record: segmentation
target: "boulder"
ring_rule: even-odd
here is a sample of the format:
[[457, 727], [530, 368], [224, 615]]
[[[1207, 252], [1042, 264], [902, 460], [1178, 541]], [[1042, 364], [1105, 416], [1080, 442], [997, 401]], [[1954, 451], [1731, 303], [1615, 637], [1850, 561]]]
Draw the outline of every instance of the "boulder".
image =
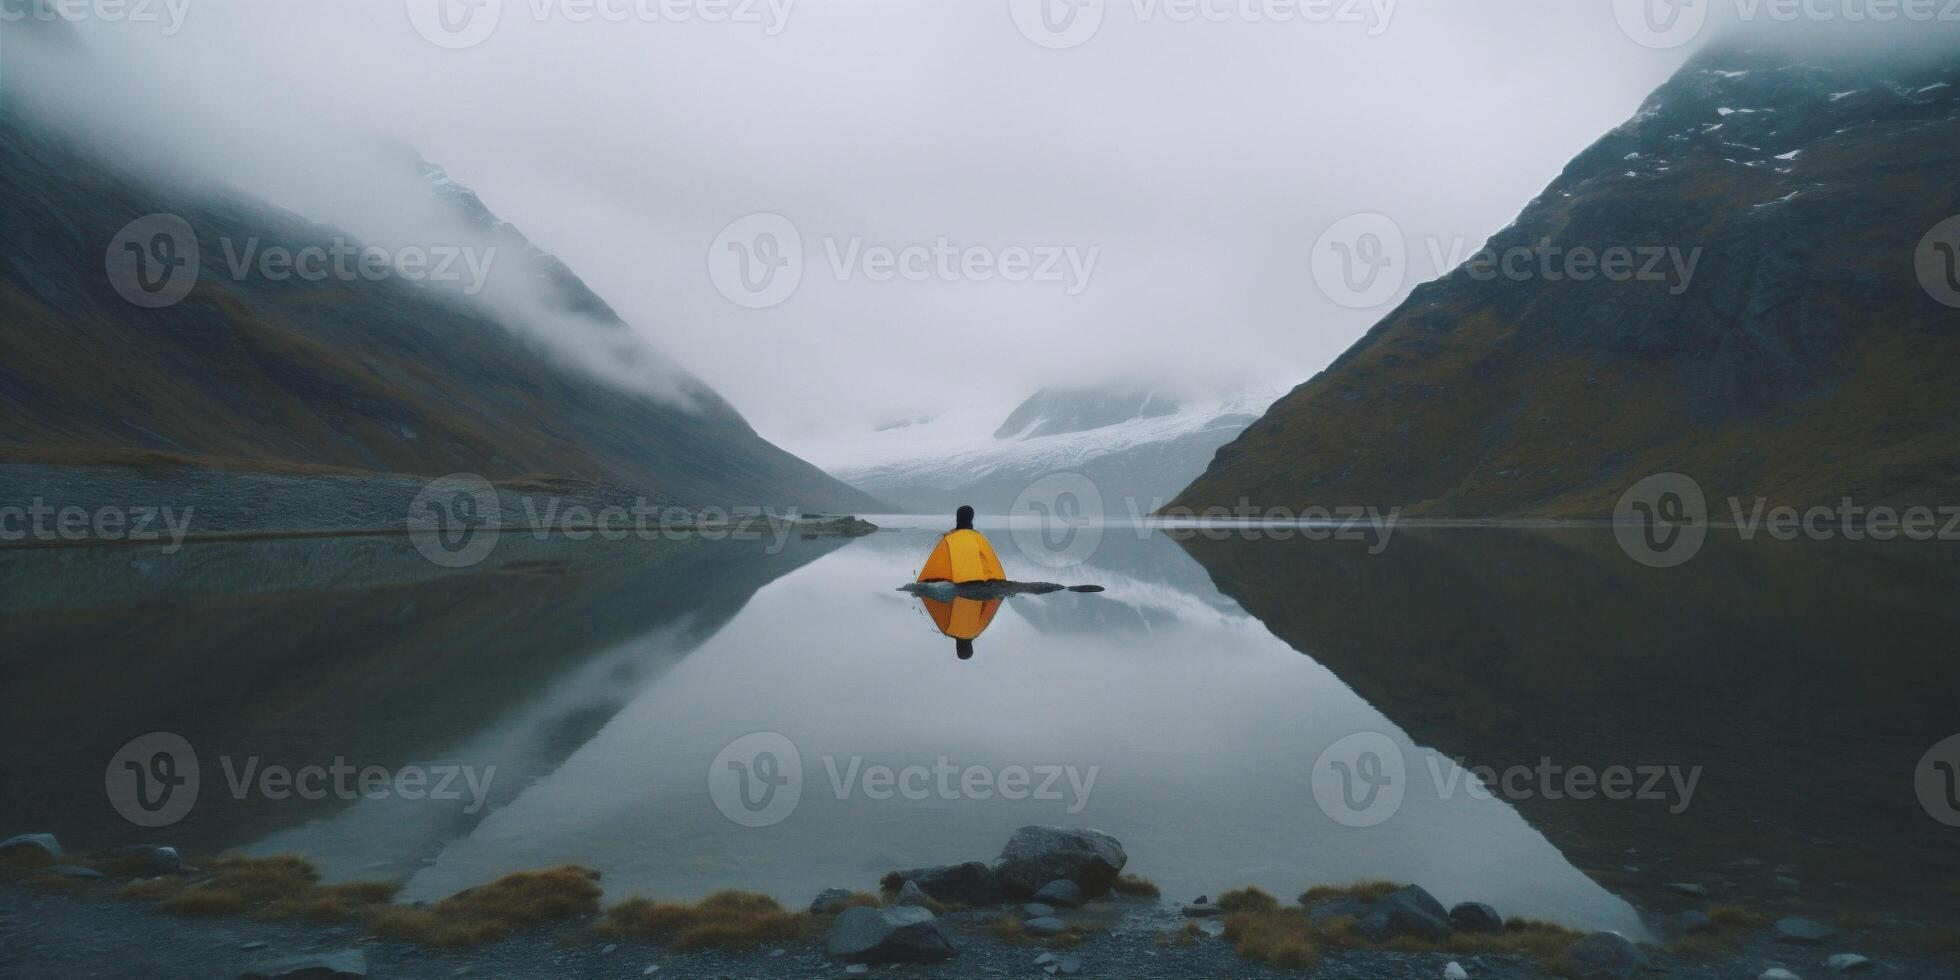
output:
[[1084, 900], [1083, 890], [1074, 882], [1066, 879], [1058, 879], [1045, 885], [1035, 893], [1034, 898], [1041, 903], [1064, 908], [1072, 908], [1081, 905]]
[[1671, 882], [1664, 885], [1667, 890], [1682, 895], [1694, 898], [1706, 898], [1708, 893], [1706, 887], [1698, 883], [1682, 882]]
[[1841, 972], [1849, 972], [1867, 969], [1871, 966], [1871, 961], [1867, 958], [1858, 954], [1850, 953], [1839, 953], [1826, 958], [1825, 965], [1834, 971]]
[[1081, 971], [1083, 964], [1079, 957], [1068, 955], [1059, 957], [1054, 965], [1056, 974], [1064, 976], [1072, 976], [1077, 974]]
[[1367, 917], [1373, 909], [1372, 903], [1354, 896], [1340, 896], [1312, 903], [1306, 909], [1308, 918], [1316, 924], [1323, 924], [1332, 919], [1345, 917], [1359, 920]]
[[1127, 862], [1127, 856], [1121, 844], [1114, 838], [1098, 831], [1082, 829], [1070, 830], [1045, 826], [1024, 826], [1015, 832], [993, 865], [993, 871], [1001, 886], [1014, 893], [1028, 895], [1057, 879], [1074, 881], [1087, 896], [1102, 894], [1118, 876]]
[[1838, 934], [1836, 929], [1815, 921], [1798, 917], [1786, 917], [1776, 921], [1772, 927], [1777, 942], [1802, 945], [1814, 945], [1830, 940]]
[[1465, 902], [1452, 907], [1449, 912], [1449, 922], [1457, 931], [1473, 933], [1486, 932], [1501, 932], [1504, 928], [1504, 920], [1492, 906], [1483, 903]]
[[928, 896], [944, 904], [975, 906], [996, 904], [1003, 898], [1002, 889], [992, 869], [980, 862], [968, 862], [964, 864], [929, 867], [901, 871], [897, 874], [903, 881], [916, 883]]
[[1023, 915], [1027, 918], [1037, 918], [1055, 915], [1056, 909], [1049, 905], [1038, 903], [1029, 903], [1022, 906]]
[[49, 859], [58, 859], [62, 854], [62, 850], [54, 835], [47, 833], [32, 833], [12, 836], [0, 841], [0, 854], [19, 848], [39, 850]]
[[1649, 958], [1638, 946], [1617, 934], [1598, 932], [1590, 935], [1571, 946], [1559, 960], [1564, 971], [1575, 980], [1637, 980], [1645, 975], [1650, 966]]
[[358, 950], [342, 950], [329, 953], [301, 956], [277, 961], [257, 967], [242, 974], [240, 980], [359, 980], [368, 976], [368, 969], [364, 954]]
[[1443, 970], [1443, 980], [1469, 980], [1467, 971], [1458, 962], [1450, 961]]
[[847, 909], [837, 917], [827, 938], [827, 954], [831, 959], [853, 963], [932, 963], [951, 958], [956, 952], [950, 937], [929, 910], [912, 906], [877, 908], [860, 906]]
[[1356, 933], [1373, 942], [1384, 942], [1397, 936], [1408, 935], [1432, 941], [1447, 939], [1453, 932], [1448, 913], [1434, 897], [1418, 886], [1410, 886], [1382, 898], [1357, 924]]
[[905, 906], [930, 907], [934, 902], [920, 887], [915, 881], [906, 881], [893, 901], [894, 905]]
[[1058, 918], [1050, 916], [1030, 919], [1023, 922], [1023, 929], [1029, 936], [1046, 937], [1058, 935], [1065, 931], [1066, 925]]
[[1187, 918], [1209, 918], [1223, 915], [1222, 907], [1214, 903], [1194, 903], [1183, 906], [1182, 913]]
[[1681, 933], [1689, 935], [1713, 933], [1717, 928], [1711, 917], [1703, 911], [1689, 911], [1680, 914], [1676, 920], [1676, 927]]
[[1758, 975], [1757, 980], [1802, 980], [1798, 975], [1782, 967], [1773, 967]]
[[811, 914], [826, 915], [840, 911], [851, 898], [853, 893], [847, 889], [837, 888], [831, 888], [823, 891], [814, 899], [809, 908]]
[[50, 866], [43, 869], [43, 873], [55, 876], [78, 879], [97, 879], [105, 877], [102, 873], [91, 868], [83, 866], [63, 864]]

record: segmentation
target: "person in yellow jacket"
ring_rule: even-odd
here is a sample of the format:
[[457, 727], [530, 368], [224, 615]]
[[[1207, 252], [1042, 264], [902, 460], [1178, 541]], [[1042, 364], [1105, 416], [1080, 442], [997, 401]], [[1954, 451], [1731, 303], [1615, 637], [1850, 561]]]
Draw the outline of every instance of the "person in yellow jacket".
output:
[[973, 527], [974, 511], [971, 506], [961, 506], [957, 512], [955, 529], [942, 536], [917, 576], [917, 582], [949, 582], [959, 585], [982, 582], [1006, 581], [1004, 569], [987, 539]]

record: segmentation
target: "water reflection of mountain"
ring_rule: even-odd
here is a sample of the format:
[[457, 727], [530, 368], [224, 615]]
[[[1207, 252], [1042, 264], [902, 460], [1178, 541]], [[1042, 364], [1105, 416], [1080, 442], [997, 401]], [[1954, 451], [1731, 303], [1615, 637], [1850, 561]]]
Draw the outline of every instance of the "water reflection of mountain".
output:
[[[0, 731], [13, 764], [0, 773], [0, 790], [20, 825], [57, 830], [78, 846], [117, 842], [142, 835], [113, 812], [103, 793], [103, 767], [124, 741], [153, 730], [180, 733], [197, 749], [203, 771], [198, 802], [188, 819], [164, 832], [172, 844], [199, 849], [225, 848], [347, 807], [345, 800], [268, 800], [256, 792], [234, 799], [220, 757], [293, 767], [334, 762], [393, 767], [439, 759], [498, 769], [494, 796], [512, 795], [590, 737], [639, 689], [728, 622], [761, 586], [841, 545], [842, 539], [792, 540], [777, 554], [765, 542], [543, 543], [513, 536], [483, 565], [464, 573], [437, 573], [402, 539], [345, 539], [196, 545], [172, 557], [146, 549], [0, 552], [0, 583], [37, 581], [40, 592], [59, 595], [63, 575], [94, 589], [114, 578], [119, 608], [9, 613], [0, 665], [9, 680], [0, 696]], [[255, 593], [226, 585], [251, 568], [280, 569], [281, 591]], [[465, 830], [469, 819], [451, 807], [448, 828], [430, 828], [439, 835]], [[481, 758], [448, 756], [465, 744]]]
[[1920, 754], [1960, 724], [1953, 702], [1960, 675], [1951, 640], [1960, 626], [1960, 560], [1943, 545], [1743, 542], [1718, 535], [1685, 567], [1652, 571], [1625, 558], [1608, 532], [1404, 531], [1377, 557], [1363, 547], [1245, 540], [1185, 542], [1221, 588], [1295, 648], [1327, 666], [1417, 739], [1473, 766], [1614, 765], [1705, 766], [1693, 803], [1682, 815], [1654, 803], [1527, 799], [1517, 807], [1581, 868], [1608, 885], [1663, 905], [1662, 881], [1704, 881], [1721, 898], [1807, 905], [1838, 913], [1861, 895], [1892, 909], [1949, 904], [1955, 839], [1918, 807], [1911, 775]]

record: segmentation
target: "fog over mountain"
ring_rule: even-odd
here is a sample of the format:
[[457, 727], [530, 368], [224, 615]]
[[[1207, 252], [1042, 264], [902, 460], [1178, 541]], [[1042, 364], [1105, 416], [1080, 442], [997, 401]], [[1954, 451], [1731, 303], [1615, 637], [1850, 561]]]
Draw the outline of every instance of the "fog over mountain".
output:
[[[302, 5], [214, 1], [150, 8], [155, 20], [82, 20], [74, 32], [123, 68], [115, 79], [73, 78], [48, 95], [78, 123], [133, 132], [154, 146], [157, 166], [175, 160], [302, 214], [374, 239], [407, 241], [464, 234], [400, 206], [387, 166], [402, 145], [435, 162], [585, 279], [658, 348], [669, 352], [790, 450], [843, 424], [862, 430], [957, 404], [1013, 405], [1044, 386], [1091, 386], [1140, 375], [1218, 395], [1292, 385], [1325, 366], [1413, 288], [1499, 229], [1580, 150], [1620, 121], [1743, 8], [1717, 3], [1699, 39], [1668, 49], [1637, 43], [1607, 5], [1533, 1], [1359, 5], [1356, 21], [1179, 21], [1152, 5], [1109, 3], [1097, 35], [1079, 47], [1051, 51], [1020, 33], [1006, 2], [809, 1], [756, 6], [754, 23], [646, 20], [637, 6], [511, 2], [481, 42], [447, 50], [416, 29], [427, 4], [375, 0]], [[1341, 217], [1366, 210], [1394, 218], [1409, 240], [1408, 266], [1395, 294], [1360, 310], [1329, 301], [1310, 274], [1316, 237]], [[802, 283], [785, 302], [755, 311], [727, 301], [706, 272], [719, 232], [756, 211], [790, 218], [805, 247]], [[875, 249], [1067, 250], [1081, 281], [1020, 282], [873, 280]], [[1833, 43], [1889, 44], [1935, 27], [1838, 21], [1801, 27]], [[1748, 29], [1792, 31], [1757, 8]]]

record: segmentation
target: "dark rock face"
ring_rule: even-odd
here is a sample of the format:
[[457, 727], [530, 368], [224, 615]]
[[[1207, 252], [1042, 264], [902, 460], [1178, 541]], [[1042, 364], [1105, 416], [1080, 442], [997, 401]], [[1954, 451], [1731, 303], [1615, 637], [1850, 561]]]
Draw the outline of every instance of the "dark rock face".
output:
[[1452, 907], [1449, 914], [1449, 921], [1457, 931], [1474, 933], [1479, 932], [1501, 932], [1504, 927], [1504, 920], [1491, 905], [1481, 903], [1465, 902]]
[[63, 852], [57, 839], [53, 834], [43, 833], [32, 833], [12, 836], [0, 841], [0, 853], [17, 849], [32, 849], [40, 852], [50, 859], [59, 858]]
[[1356, 924], [1356, 933], [1378, 943], [1402, 934], [1433, 941], [1445, 940], [1452, 932], [1449, 913], [1434, 897], [1418, 886], [1410, 886], [1387, 896], [1376, 902], [1372, 910]]
[[1004, 888], [1017, 895], [1031, 895], [1056, 879], [1066, 879], [1077, 884], [1085, 895], [1103, 894], [1128, 862], [1122, 845], [1111, 836], [1094, 830], [1072, 830], [1043, 826], [1026, 826], [1017, 830], [994, 863], [994, 874]]
[[[1604, 516], [1640, 476], [1672, 470], [1698, 479], [1710, 496], [1770, 496], [1793, 506], [1825, 502], [1854, 487], [1885, 502], [1938, 503], [1960, 461], [1960, 394], [1947, 385], [1927, 407], [1920, 390], [1960, 353], [1960, 323], [1921, 281], [1912, 260], [1924, 237], [1959, 208], [1960, 58], [1821, 61], [1765, 49], [1717, 48], [1699, 55], [1649, 98], [1635, 117], [1583, 152], [1486, 247], [1488, 256], [1526, 255], [1518, 276], [1472, 261], [1422, 286], [1323, 373], [1294, 390], [1220, 453], [1172, 507], [1253, 506], [1402, 506], [1419, 514]], [[1634, 250], [1632, 268], [1575, 278], [1564, 262], [1579, 251], [1600, 258], [1614, 249]]]
[[1837, 929], [1812, 920], [1797, 917], [1788, 917], [1775, 921], [1773, 931], [1778, 942], [1800, 945], [1814, 945], [1831, 940], [1837, 936]]
[[343, 950], [330, 953], [297, 957], [273, 962], [246, 972], [239, 980], [360, 980], [369, 974], [364, 954], [357, 950]]
[[1063, 879], [1050, 882], [1035, 893], [1034, 897], [1038, 902], [1062, 908], [1071, 908], [1081, 905], [1085, 898], [1082, 889], [1073, 881]]
[[1561, 959], [1561, 964], [1569, 975], [1578, 980], [1636, 980], [1645, 976], [1651, 964], [1647, 955], [1638, 946], [1615, 934], [1602, 932], [1590, 935], [1570, 947]]
[[957, 952], [949, 936], [927, 909], [909, 906], [879, 909], [859, 906], [846, 910], [834, 923], [827, 939], [827, 953], [832, 959], [853, 963], [932, 963], [951, 958]]
[[994, 904], [1002, 899], [1003, 893], [992, 869], [980, 862], [968, 862], [961, 864], [913, 869], [897, 872], [902, 881], [916, 884], [927, 895], [940, 903], [976, 906]]
[[845, 903], [852, 897], [852, 892], [846, 889], [832, 888], [823, 891], [814, 899], [809, 908], [810, 913], [820, 915], [831, 914], [843, 908]]

